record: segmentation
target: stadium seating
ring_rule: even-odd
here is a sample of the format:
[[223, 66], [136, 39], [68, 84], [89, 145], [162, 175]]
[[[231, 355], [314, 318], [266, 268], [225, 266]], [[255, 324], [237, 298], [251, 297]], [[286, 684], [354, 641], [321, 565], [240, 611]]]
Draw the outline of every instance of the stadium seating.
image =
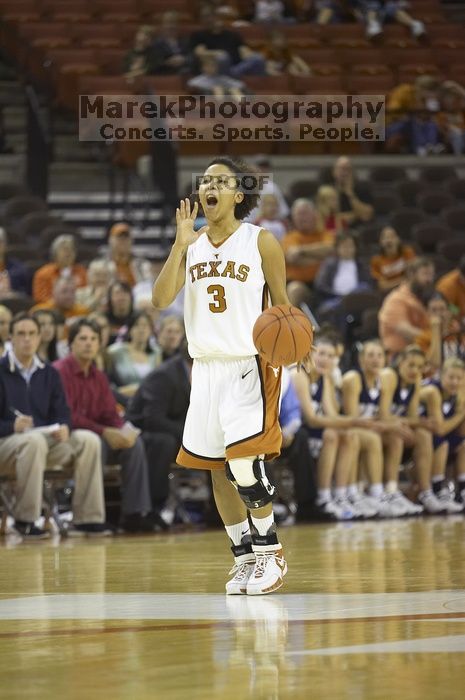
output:
[[[53, 93], [55, 106], [76, 111], [77, 99], [87, 78], [101, 78], [104, 91], [107, 78], [120, 79], [123, 59], [139, 26], [144, 23], [158, 27], [161, 14], [166, 10], [178, 10], [181, 22], [179, 31], [186, 36], [199, 28], [199, 3], [186, 0], [110, 0], [17, 0], [0, 0], [0, 40], [4, 49], [39, 86]], [[262, 94], [385, 94], [399, 83], [412, 81], [419, 75], [430, 74], [465, 82], [464, 34], [461, 26], [448, 23], [438, 0], [418, 0], [414, 14], [426, 23], [428, 35], [420, 42], [412, 38], [406, 28], [395, 24], [386, 24], [383, 37], [374, 42], [367, 40], [364, 26], [358, 22], [320, 26], [315, 23], [288, 23], [279, 27], [292, 49], [310, 64], [312, 76], [280, 76], [276, 79], [246, 79], [251, 93]], [[250, 46], [261, 49], [266, 47], [270, 29], [267, 25], [242, 24], [234, 28]], [[335, 153], [335, 144], [303, 143], [275, 144], [275, 152]], [[343, 151], [349, 153], [366, 152], [368, 145], [351, 143], [343, 145]], [[169, 86], [170, 92], [185, 92], [184, 80], [180, 78]], [[132, 93], [137, 87], [125, 84], [115, 92]], [[238, 4], [246, 12], [250, 11], [249, 3]], [[149, 82], [155, 92], [164, 88]], [[400, 193], [406, 203], [412, 202], [405, 193]]]

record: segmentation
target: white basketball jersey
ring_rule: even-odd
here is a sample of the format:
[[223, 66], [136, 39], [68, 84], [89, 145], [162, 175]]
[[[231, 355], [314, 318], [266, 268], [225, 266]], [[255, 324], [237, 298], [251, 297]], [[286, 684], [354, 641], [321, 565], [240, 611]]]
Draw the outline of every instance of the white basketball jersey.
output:
[[258, 244], [259, 227], [243, 222], [234, 233], [219, 247], [215, 247], [210, 241], [206, 233], [202, 234], [197, 241], [188, 248], [186, 262], [185, 300], [184, 315], [189, 354], [194, 358], [205, 357], [242, 357], [258, 354], [251, 337], [254, 323], [263, 310], [266, 286]]

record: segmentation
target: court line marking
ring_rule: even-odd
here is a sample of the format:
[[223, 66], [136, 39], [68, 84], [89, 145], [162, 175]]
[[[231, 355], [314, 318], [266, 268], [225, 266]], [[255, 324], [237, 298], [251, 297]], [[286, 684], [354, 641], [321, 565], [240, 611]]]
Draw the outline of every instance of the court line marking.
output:
[[291, 651], [286, 651], [284, 655], [293, 657], [314, 656], [335, 656], [374, 653], [372, 654], [387, 653], [465, 653], [465, 635], [452, 635], [450, 636], [429, 637], [417, 639], [400, 640], [385, 642], [348, 646], [332, 647]]
[[[22, 631], [0, 632], [0, 639], [70, 636], [79, 636], [122, 633], [149, 632], [183, 631], [234, 627], [236, 623], [242, 621], [230, 619], [226, 621], [216, 621], [151, 625], [140, 625], [88, 628], [48, 630], [28, 630]], [[445, 618], [443, 614], [432, 614], [388, 616], [382, 618], [378, 617], [302, 620], [287, 620], [288, 625], [317, 626], [339, 623], [346, 624], [393, 621], [420, 622], [424, 621], [459, 622], [465, 621], [465, 613], [458, 619], [457, 614], [451, 613], [451, 618]]]
[[288, 620], [340, 620], [346, 618], [376, 619], [389, 617], [438, 614], [444, 616], [451, 614], [458, 616], [465, 612], [465, 590], [439, 590], [425, 592], [354, 594], [283, 594], [261, 597], [239, 596], [227, 596], [223, 594], [135, 593], [94, 593], [37, 595], [0, 600], [0, 620], [47, 620], [60, 619], [111, 620], [202, 621], [219, 621], [233, 619], [253, 620], [282, 618]]

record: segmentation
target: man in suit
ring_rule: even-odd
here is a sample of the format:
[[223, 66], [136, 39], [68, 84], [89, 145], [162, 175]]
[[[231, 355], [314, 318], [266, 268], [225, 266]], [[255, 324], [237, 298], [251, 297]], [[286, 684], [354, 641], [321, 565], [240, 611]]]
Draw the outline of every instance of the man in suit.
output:
[[154, 511], [159, 513], [165, 505], [169, 490], [169, 472], [181, 445], [184, 424], [189, 403], [190, 387], [190, 378], [192, 362], [187, 353], [187, 344], [185, 340], [181, 344], [180, 352], [162, 364], [145, 377], [131, 401], [127, 411], [127, 418], [141, 430], [147, 456], [152, 503]]

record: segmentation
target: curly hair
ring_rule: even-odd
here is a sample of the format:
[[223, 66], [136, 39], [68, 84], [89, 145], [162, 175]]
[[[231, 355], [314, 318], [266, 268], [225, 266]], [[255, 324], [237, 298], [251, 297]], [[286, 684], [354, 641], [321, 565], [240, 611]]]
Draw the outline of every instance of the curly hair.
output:
[[259, 178], [260, 174], [258, 170], [253, 166], [244, 161], [227, 157], [219, 156], [211, 160], [207, 167], [214, 165], [222, 165], [226, 167], [239, 177], [238, 190], [243, 192], [244, 196], [243, 200], [235, 205], [234, 215], [237, 220], [242, 220], [257, 206], [260, 194], [256, 192], [249, 192], [244, 186], [241, 176], [250, 175], [255, 176]]

